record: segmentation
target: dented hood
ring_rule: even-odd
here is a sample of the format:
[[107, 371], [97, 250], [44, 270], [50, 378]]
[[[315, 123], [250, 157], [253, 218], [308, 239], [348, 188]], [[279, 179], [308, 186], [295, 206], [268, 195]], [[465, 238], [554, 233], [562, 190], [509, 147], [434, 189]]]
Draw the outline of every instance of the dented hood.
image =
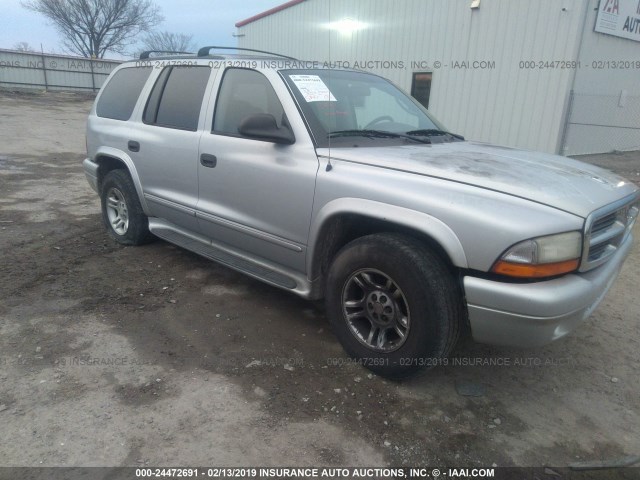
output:
[[350, 161], [458, 182], [492, 190], [527, 199], [544, 204], [584, 217], [596, 209], [620, 199], [639, 189], [627, 180], [604, 169], [565, 157], [473, 142], [454, 142], [429, 145], [410, 145], [385, 147], [339, 148], [317, 152], [322, 155], [330, 154], [332, 159]]

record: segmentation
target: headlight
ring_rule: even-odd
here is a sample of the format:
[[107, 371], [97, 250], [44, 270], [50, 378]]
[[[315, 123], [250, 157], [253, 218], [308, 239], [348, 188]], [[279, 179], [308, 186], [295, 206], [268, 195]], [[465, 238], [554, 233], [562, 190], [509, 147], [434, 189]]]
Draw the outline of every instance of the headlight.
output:
[[527, 240], [519, 243], [509, 248], [492, 267], [492, 272], [513, 277], [526, 278], [542, 278], [560, 275], [576, 270], [579, 266], [582, 247], [582, 232], [575, 231]]

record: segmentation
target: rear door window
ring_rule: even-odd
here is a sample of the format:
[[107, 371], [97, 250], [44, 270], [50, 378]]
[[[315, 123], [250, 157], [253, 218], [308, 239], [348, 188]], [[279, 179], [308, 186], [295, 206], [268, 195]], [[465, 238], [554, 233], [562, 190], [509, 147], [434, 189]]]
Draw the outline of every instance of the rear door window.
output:
[[177, 129], [193, 131], [197, 130], [199, 117], [206, 88], [211, 71], [208, 66], [173, 66], [165, 68], [159, 76], [149, 97], [142, 120], [148, 124]]

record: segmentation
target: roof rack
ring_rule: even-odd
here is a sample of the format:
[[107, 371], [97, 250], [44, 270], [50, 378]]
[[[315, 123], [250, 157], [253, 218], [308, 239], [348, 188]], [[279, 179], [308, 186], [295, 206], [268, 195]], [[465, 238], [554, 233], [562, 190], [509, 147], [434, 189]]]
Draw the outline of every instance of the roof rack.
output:
[[180, 51], [160, 50], [147, 50], [149, 51], [145, 51], [140, 54], [139, 59], [146, 59], [150, 58], [150, 54], [153, 53], [160, 53], [181, 54], [193, 54], [193, 52]]
[[246, 48], [234, 47], [211, 46], [207, 46], [199, 49], [197, 55], [199, 57], [205, 57], [209, 55], [209, 51], [213, 49], [224, 50], [230, 50], [245, 51], [250, 52], [259, 53], [281, 57], [286, 58], [290, 60], [297, 60], [296, 58], [284, 55], [266, 51]]

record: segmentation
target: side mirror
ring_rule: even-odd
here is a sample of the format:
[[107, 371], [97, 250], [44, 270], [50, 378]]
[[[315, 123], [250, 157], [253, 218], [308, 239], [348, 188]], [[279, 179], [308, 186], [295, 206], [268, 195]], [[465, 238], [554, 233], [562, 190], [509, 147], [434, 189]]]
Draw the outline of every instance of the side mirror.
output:
[[278, 128], [274, 115], [261, 113], [252, 115], [245, 118], [240, 124], [238, 128], [239, 133], [246, 137], [261, 140], [268, 141], [279, 144], [294, 144], [295, 138], [291, 130], [285, 126]]

